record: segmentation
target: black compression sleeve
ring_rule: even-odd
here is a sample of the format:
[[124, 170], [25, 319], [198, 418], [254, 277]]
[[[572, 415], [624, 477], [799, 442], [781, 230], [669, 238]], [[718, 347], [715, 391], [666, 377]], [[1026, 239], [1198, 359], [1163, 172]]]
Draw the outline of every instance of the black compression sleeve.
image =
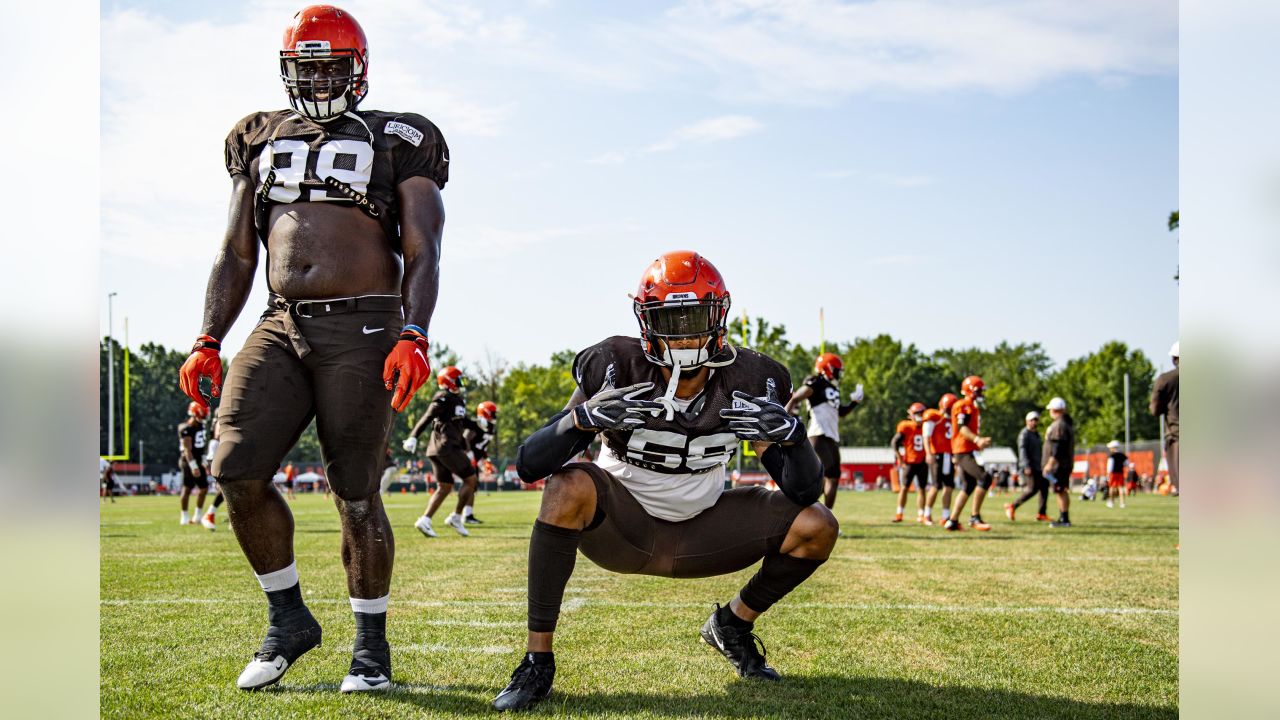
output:
[[798, 505], [808, 506], [818, 499], [822, 491], [822, 464], [806, 437], [804, 440], [785, 447], [776, 444], [772, 445], [760, 456], [762, 463], [785, 496]]
[[527, 438], [518, 450], [516, 465], [518, 474], [523, 482], [530, 483], [546, 478], [588, 447], [594, 438], [594, 434], [577, 428], [573, 421], [572, 412], [566, 409], [553, 416], [547, 424]]
[[839, 417], [844, 417], [860, 406], [860, 402], [854, 402], [852, 401], [839, 407], [838, 412]]
[[417, 438], [424, 432], [430, 421], [430, 415], [426, 413], [424, 414], [413, 427], [410, 432], [410, 437]]

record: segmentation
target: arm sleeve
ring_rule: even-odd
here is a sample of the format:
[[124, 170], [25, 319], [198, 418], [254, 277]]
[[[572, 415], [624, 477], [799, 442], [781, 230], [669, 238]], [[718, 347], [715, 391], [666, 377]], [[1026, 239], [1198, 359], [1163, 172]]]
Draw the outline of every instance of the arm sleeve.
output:
[[433, 402], [429, 406], [427, 410], [410, 431], [410, 436], [414, 438], [420, 437], [432, 420], [434, 416], [433, 410], [435, 410], [437, 404]]
[[922, 434], [926, 439], [932, 436], [933, 432], [937, 425], [936, 421], [928, 420], [923, 423]]
[[850, 402], [839, 407], [838, 412], [839, 417], [844, 417], [860, 406], [859, 402], [850, 401]]
[[571, 410], [564, 410], [551, 417], [549, 422], [523, 442], [517, 452], [516, 469], [521, 480], [526, 483], [532, 483], [547, 477], [559, 469], [572, 458], [589, 447], [594, 438], [594, 434], [577, 428], [574, 424]]
[[822, 465], [808, 439], [786, 447], [775, 444], [771, 445], [760, 457], [762, 464], [787, 498], [798, 505], [805, 506], [813, 504], [821, 495], [822, 487]]
[[420, 176], [430, 178], [442, 189], [449, 179], [449, 151], [443, 136], [435, 125], [424, 117], [414, 114], [403, 114], [388, 122], [384, 129], [384, 133], [399, 140], [393, 152], [396, 184], [413, 177]]
[[1019, 434], [1017, 438], [1018, 454], [1018, 464], [1019, 468], [1030, 468], [1032, 464], [1028, 452], [1027, 439], [1027, 430], [1024, 428]]

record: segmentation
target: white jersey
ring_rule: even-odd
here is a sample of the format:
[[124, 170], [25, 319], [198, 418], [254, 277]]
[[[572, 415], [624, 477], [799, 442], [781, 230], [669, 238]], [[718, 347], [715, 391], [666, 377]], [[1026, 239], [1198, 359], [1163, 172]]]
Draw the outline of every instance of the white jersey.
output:
[[808, 400], [810, 411], [810, 419], [807, 433], [810, 438], [824, 436], [839, 442], [839, 422], [840, 392], [838, 387], [820, 375], [811, 375], [804, 380], [803, 384], [811, 389], [811, 394]]
[[[614, 477], [630, 492], [649, 515], [664, 520], [675, 522], [688, 520], [714, 505], [722, 494], [726, 479], [725, 463], [719, 463], [707, 472], [677, 474], [657, 472], [631, 464], [615, 455], [607, 443], [603, 443], [596, 464]], [[686, 411], [691, 403], [677, 399], [675, 403], [681, 411]]]

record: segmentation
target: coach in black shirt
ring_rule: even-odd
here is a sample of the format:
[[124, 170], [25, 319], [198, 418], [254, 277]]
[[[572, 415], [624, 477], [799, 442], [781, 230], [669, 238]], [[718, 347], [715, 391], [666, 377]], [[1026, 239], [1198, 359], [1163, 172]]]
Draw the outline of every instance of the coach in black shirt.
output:
[[1017, 437], [1019, 471], [1026, 480], [1027, 488], [1022, 495], [1013, 502], [1005, 505], [1006, 516], [1013, 522], [1017, 508], [1038, 494], [1039, 502], [1037, 520], [1047, 520], [1047, 507], [1048, 483], [1042, 472], [1042, 446], [1038, 428], [1039, 413], [1033, 410], [1026, 415], [1024, 428]]

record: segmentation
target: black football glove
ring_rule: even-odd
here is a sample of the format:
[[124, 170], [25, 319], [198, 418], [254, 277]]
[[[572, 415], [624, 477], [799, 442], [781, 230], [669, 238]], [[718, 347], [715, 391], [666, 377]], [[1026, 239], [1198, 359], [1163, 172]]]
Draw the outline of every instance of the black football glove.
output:
[[628, 430], [643, 426], [645, 422], [643, 415], [653, 416], [662, 411], [664, 407], [660, 402], [635, 399], [653, 388], [653, 382], [645, 382], [621, 388], [604, 390], [573, 409], [575, 425], [581, 430], [595, 432], [606, 430]]
[[783, 444], [791, 444], [804, 439], [805, 434], [803, 426], [799, 419], [787, 412], [780, 402], [774, 387], [771, 385], [767, 388], [765, 397], [758, 398], [741, 391], [733, 391], [733, 408], [724, 409], [719, 412], [721, 418], [729, 421], [730, 429], [741, 439], [751, 441], [765, 441]]

